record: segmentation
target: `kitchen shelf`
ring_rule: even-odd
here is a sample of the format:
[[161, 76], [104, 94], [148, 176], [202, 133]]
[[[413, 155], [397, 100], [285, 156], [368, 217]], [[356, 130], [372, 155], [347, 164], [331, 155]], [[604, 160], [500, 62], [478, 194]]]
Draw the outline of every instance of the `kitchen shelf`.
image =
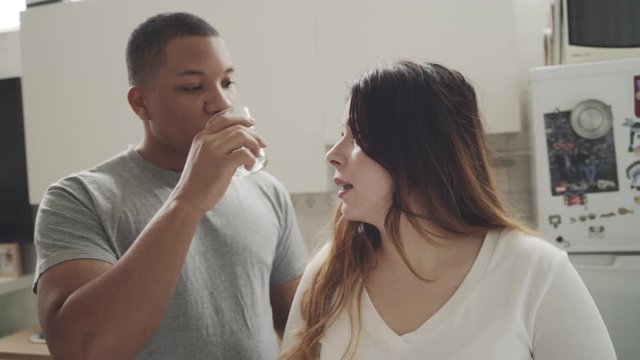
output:
[[27, 274], [17, 278], [4, 278], [0, 277], [0, 296], [13, 292], [20, 290], [26, 289], [31, 287], [33, 279], [33, 274]]

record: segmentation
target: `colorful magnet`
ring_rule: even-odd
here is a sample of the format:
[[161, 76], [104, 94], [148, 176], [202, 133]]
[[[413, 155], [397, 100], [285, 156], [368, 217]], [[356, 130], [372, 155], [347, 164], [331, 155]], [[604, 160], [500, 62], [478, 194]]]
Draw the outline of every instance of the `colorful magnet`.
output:
[[605, 230], [604, 226], [590, 226], [589, 229], [589, 238], [592, 239], [604, 239], [604, 234]]
[[558, 236], [556, 239], [556, 241], [561, 247], [566, 248], [570, 247], [570, 242], [566, 241], [562, 236]]
[[628, 148], [628, 152], [633, 152], [636, 156], [640, 156], [640, 121], [636, 119], [636, 120], [631, 119], [627, 117], [622, 125], [630, 128], [629, 132], [629, 136], [630, 140]]
[[633, 163], [626, 169], [627, 178], [630, 180], [630, 185], [632, 189], [639, 190], [640, 190], [640, 161], [637, 161]]
[[620, 207], [618, 210], [618, 214], [623, 215], [629, 214], [633, 214], [635, 212], [632, 210], [630, 210], [623, 207]]
[[584, 192], [582, 192], [566, 191], [563, 196], [565, 205], [569, 207], [571, 206], [578, 205], [585, 205], [586, 208], [587, 198]]
[[634, 76], [633, 83], [634, 81], [634, 92], [635, 116], [640, 118], [640, 75], [638, 76]]
[[561, 225], [561, 216], [559, 215], [550, 215], [548, 218], [550, 226], [551, 225], [555, 227], [553, 228], [557, 228], [560, 223]]

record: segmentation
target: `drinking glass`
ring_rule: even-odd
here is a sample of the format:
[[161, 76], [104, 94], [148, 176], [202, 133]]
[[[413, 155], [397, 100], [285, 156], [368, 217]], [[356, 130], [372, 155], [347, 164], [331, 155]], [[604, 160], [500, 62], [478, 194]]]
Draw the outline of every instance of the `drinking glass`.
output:
[[[266, 154], [263, 148], [259, 148], [259, 157], [256, 157], [256, 161], [252, 168], [248, 170], [243, 166], [238, 167], [233, 177], [241, 177], [249, 175], [257, 172], [265, 168], [267, 164], [267, 159]], [[229, 108], [214, 116], [214, 118], [223, 114], [234, 115], [246, 117], [251, 118], [250, 113], [248, 107], [244, 106], [233, 106]], [[249, 129], [255, 129], [254, 125]]]

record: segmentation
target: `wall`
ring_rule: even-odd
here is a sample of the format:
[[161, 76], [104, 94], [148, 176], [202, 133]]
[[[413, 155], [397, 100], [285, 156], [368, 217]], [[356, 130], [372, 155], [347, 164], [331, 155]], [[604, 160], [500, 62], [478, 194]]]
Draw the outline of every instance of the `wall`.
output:
[[3, 59], [0, 62], [0, 78], [7, 78], [20, 76], [21, 72], [20, 55], [20, 42], [19, 31], [14, 31], [0, 32], [0, 59]]

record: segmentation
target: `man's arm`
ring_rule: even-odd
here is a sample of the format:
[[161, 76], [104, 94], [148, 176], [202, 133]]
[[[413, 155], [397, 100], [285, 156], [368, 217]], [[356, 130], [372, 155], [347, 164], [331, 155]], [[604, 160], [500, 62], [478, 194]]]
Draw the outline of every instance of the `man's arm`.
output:
[[280, 339], [282, 339], [284, 332], [287, 320], [295, 292], [300, 281], [300, 277], [298, 277], [293, 280], [282, 284], [275, 285], [270, 288], [270, 294], [273, 317], [274, 327]]
[[201, 217], [199, 213], [172, 202], [162, 209], [123, 257], [113, 265], [98, 260], [73, 260], [56, 265], [42, 274], [38, 284], [38, 304], [40, 319], [51, 353], [55, 358], [68, 359], [121, 359], [134, 358], [158, 326], [169, 303], [183, 265], [196, 225]]
[[253, 123], [247, 119], [227, 119], [223, 116], [207, 126], [194, 140], [179, 182], [167, 201], [123, 256], [112, 265], [96, 260], [72, 260], [57, 265], [42, 273], [38, 283], [38, 305], [40, 319], [52, 356], [62, 359], [132, 359], [143, 347], [161, 322], [178, 280], [198, 223], [206, 211], [214, 207], [224, 194], [237, 167], [243, 165], [252, 166], [260, 144], [250, 135], [238, 136], [238, 132], [245, 132]]

